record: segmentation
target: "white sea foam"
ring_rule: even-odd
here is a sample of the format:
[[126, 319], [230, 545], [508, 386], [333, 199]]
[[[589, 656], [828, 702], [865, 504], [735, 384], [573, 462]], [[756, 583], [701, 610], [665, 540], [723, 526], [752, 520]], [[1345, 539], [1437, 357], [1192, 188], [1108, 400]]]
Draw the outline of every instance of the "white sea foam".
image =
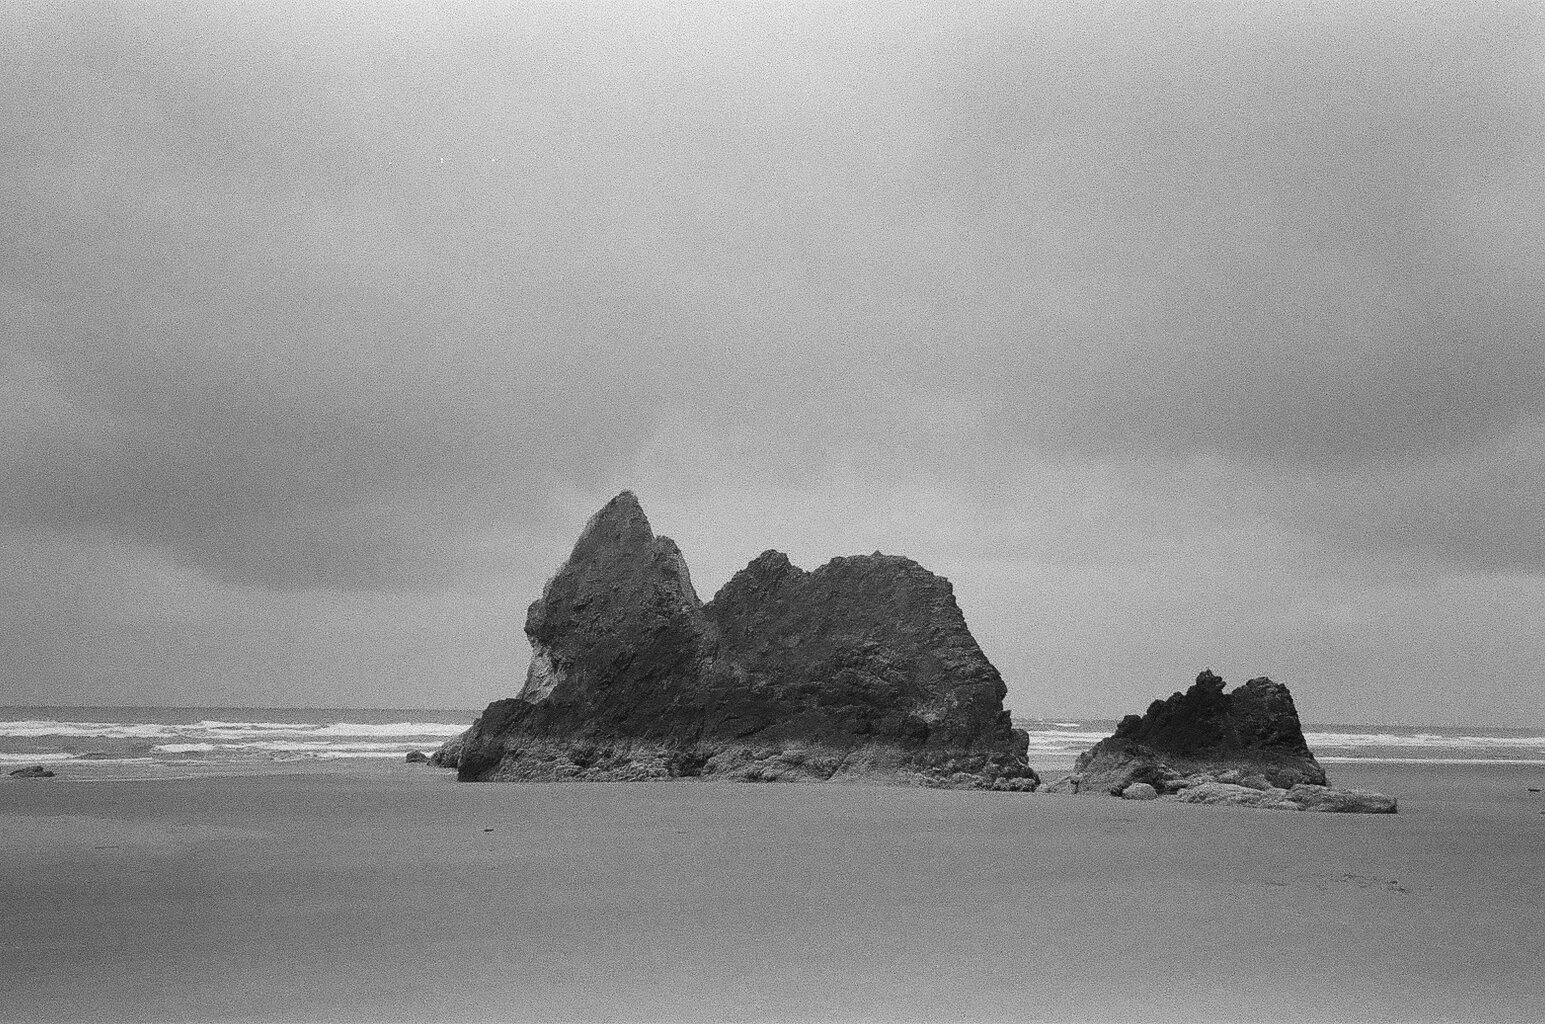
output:
[[1014, 716], [1013, 721], [1014, 727], [1023, 728], [1031, 731], [1053, 729], [1084, 729], [1088, 727], [1084, 722], [1077, 722], [1058, 721], [1035, 718], [1027, 718]]
[[1408, 735], [1386, 733], [1310, 732], [1305, 737], [1311, 747], [1409, 747], [1475, 749], [1545, 749], [1545, 736], [1489, 736], [1464, 734], [1454, 735], [1423, 733]]
[[[301, 763], [319, 760], [368, 759], [382, 759], [401, 760], [406, 752], [405, 747], [389, 750], [339, 750], [329, 749], [294, 751], [273, 751], [265, 758], [251, 756], [227, 759], [224, 763], [232, 764], [251, 763], [255, 761], [267, 761], [275, 763]], [[177, 764], [197, 764], [207, 766], [223, 763], [220, 759], [169, 759], [164, 763]]]
[[239, 722], [205, 721], [190, 726], [180, 727], [179, 731], [186, 733], [202, 732], [217, 738], [226, 739], [281, 735], [338, 737], [343, 736], [381, 737], [398, 736], [438, 736], [447, 737], [461, 733], [466, 729], [467, 724], [412, 722], [377, 723], [336, 722], [324, 724], [313, 723]]
[[337, 723], [315, 729], [310, 735], [337, 736], [439, 736], [448, 738], [463, 733], [470, 723], [462, 724], [401, 722], [385, 724]]
[[188, 736], [201, 734], [220, 740], [286, 736], [303, 737], [386, 737], [435, 736], [448, 737], [465, 731], [466, 724], [413, 722], [378, 723], [335, 722], [326, 724], [316, 723], [269, 723], [202, 722], [192, 725], [178, 728], [178, 732]]
[[467, 724], [434, 722], [359, 723], [353, 722], [314, 723], [232, 722], [209, 720], [187, 724], [55, 721], [51, 720], [0, 721], [0, 738], [40, 738], [44, 737], [118, 739], [230, 740], [277, 736], [314, 737], [451, 737], [465, 731]]
[[[1409, 733], [1321, 730], [1306, 732], [1305, 737], [1311, 748], [1362, 748], [1377, 747], [1476, 750], [1537, 750], [1545, 753], [1545, 735], [1509, 736], [1483, 735], [1460, 732], [1446, 733], [1428, 731]], [[1033, 750], [1042, 747], [1053, 749], [1077, 743], [1091, 745], [1110, 735], [1111, 729], [1090, 730], [1078, 723], [1020, 722], [1016, 725], [1028, 732]]]
[[1336, 756], [1316, 755], [1316, 760], [1323, 763], [1348, 764], [1428, 764], [1451, 765], [1461, 764], [1478, 765], [1545, 765], [1545, 758], [1538, 759], [1528, 758], [1454, 758], [1432, 757]]
[[0, 737], [19, 738], [46, 737], [51, 736], [93, 738], [140, 738], [153, 739], [176, 735], [180, 727], [158, 723], [131, 723], [75, 722], [43, 720], [0, 721]]
[[337, 712], [297, 713], [292, 721], [274, 720], [280, 715], [260, 713], [179, 721], [174, 711], [170, 721], [109, 721], [103, 712], [85, 712], [78, 721], [63, 713], [33, 713], [8, 721], [0, 720], [0, 763], [10, 767], [35, 763], [117, 763], [197, 764], [201, 771], [221, 771], [241, 766], [280, 761], [338, 761], [357, 758], [398, 760], [411, 749], [432, 750], [446, 739], [462, 733], [473, 716], [447, 712], [443, 721], [422, 721], [410, 713], [395, 721], [381, 721], [388, 716], [362, 713], [363, 722]]
[[1032, 749], [1061, 749], [1072, 746], [1087, 747], [1105, 738], [1110, 733], [1087, 731], [1074, 732], [1038, 730], [1032, 731], [1027, 730]]
[[[203, 719], [195, 722], [73, 721], [49, 716], [69, 711], [49, 709], [43, 716], [0, 722], [0, 763], [11, 765], [48, 762], [145, 760], [144, 754], [164, 764], [181, 757], [212, 769], [221, 764], [296, 759], [399, 758], [409, 749], [429, 749], [464, 731], [472, 715], [461, 721], [350, 721], [347, 712], [322, 712], [312, 721], [275, 721], [261, 711], [248, 718], [237, 712], [228, 719]], [[1329, 763], [1545, 764], [1545, 735], [1519, 735], [1517, 731], [1461, 728], [1394, 729], [1386, 727], [1318, 726], [1305, 736], [1321, 761]], [[1032, 762], [1062, 762], [1110, 735], [1115, 722], [1095, 719], [1082, 722], [1019, 718], [1015, 725], [1027, 731]]]
[[312, 728], [310, 723], [241, 721], [204, 720], [187, 727], [215, 731], [228, 731], [235, 730], [240, 731], [263, 730], [293, 730], [299, 728]]
[[75, 764], [119, 764], [154, 761], [155, 758], [140, 755], [119, 757], [111, 756], [102, 756], [99, 752], [90, 757], [66, 752], [47, 751], [27, 753], [0, 752], [0, 763], [8, 764], [13, 763], [21, 764], [46, 762], [53, 763], [69, 762]]
[[279, 753], [309, 753], [348, 756], [355, 754], [403, 754], [414, 744], [399, 741], [393, 742], [337, 742], [277, 739], [216, 743], [208, 742], [161, 744], [154, 748], [155, 752], [171, 754], [196, 753], [221, 753], [238, 754], [254, 752]]
[[154, 749], [175, 753], [193, 749], [214, 750], [303, 751], [338, 750], [402, 750], [412, 745], [401, 742], [335, 742], [281, 739], [222, 743], [178, 744], [160, 745]]

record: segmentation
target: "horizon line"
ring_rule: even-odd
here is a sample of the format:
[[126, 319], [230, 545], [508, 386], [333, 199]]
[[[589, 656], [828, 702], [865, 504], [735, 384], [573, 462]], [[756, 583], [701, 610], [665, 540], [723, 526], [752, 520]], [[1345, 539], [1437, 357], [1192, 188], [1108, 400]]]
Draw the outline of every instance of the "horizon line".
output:
[[[451, 707], [430, 705], [379, 707], [361, 705], [201, 704], [82, 704], [8, 704], [0, 704], [0, 712], [25, 709], [144, 711], [148, 710], [313, 711], [405, 712], [414, 711], [479, 715], [487, 708]], [[1308, 722], [1300, 720], [1301, 727], [1306, 731], [1331, 727], [1360, 727], [1379, 726], [1402, 729], [1439, 729], [1472, 728], [1521, 730], [1545, 730], [1545, 722], [1521, 724], [1500, 724], [1475, 720], [1442, 722], [1374, 721], [1357, 722], [1343, 721]], [[1013, 714], [1016, 719], [1043, 722], [1119, 722], [1124, 715], [1088, 714]]]

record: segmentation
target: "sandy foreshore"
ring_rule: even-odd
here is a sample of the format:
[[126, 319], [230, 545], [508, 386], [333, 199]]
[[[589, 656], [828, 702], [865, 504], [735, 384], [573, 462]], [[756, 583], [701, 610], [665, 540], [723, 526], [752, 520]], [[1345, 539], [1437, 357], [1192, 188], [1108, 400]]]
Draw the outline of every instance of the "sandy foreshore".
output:
[[845, 786], [694, 783], [530, 785], [454, 783], [447, 772], [420, 768], [140, 782], [0, 781], [4, 927], [0, 1019], [17, 1021], [584, 1020], [1524, 1021], [1544, 1019], [1545, 841], [1545, 769], [1527, 766], [1341, 767], [1333, 781], [1400, 795], [1399, 816], [1314, 815], [1089, 798]]

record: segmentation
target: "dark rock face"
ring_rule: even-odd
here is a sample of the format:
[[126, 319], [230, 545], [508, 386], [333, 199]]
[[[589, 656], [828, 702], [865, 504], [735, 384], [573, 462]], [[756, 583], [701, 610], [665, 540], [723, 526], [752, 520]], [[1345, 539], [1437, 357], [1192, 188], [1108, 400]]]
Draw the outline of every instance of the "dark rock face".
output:
[[1314, 761], [1306, 742], [1291, 694], [1286, 687], [1265, 677], [1253, 679], [1230, 693], [1225, 693], [1225, 681], [1208, 670], [1202, 671], [1189, 691], [1173, 693], [1167, 700], [1152, 702], [1144, 716], [1128, 715], [1119, 725], [1113, 737], [1182, 757], [1201, 756], [1235, 752], [1259, 752]]
[[[632, 492], [623, 492], [590, 518], [571, 555], [527, 612], [526, 631], [534, 651], [520, 699], [560, 709], [584, 702], [590, 715], [585, 724], [593, 731], [604, 731], [631, 716], [658, 720], [665, 709], [654, 703], [662, 691], [692, 687], [710, 656], [711, 640], [684, 558], [670, 538], [656, 537]], [[584, 699], [602, 689], [623, 700], [595, 702]], [[567, 732], [580, 723], [560, 713], [553, 722]], [[626, 694], [614, 692], [619, 682], [628, 687]], [[646, 702], [644, 707], [633, 706], [632, 699]], [[630, 685], [647, 680], [651, 686]]]
[[1078, 790], [1118, 793], [1131, 783], [1143, 782], [1162, 790], [1167, 782], [1185, 775], [1231, 771], [1256, 775], [1271, 785], [1287, 788], [1302, 783], [1325, 786], [1326, 776], [1306, 744], [1292, 696], [1286, 687], [1261, 676], [1226, 694], [1224, 680], [1205, 669], [1189, 690], [1152, 703], [1144, 716], [1127, 715], [1112, 735], [1081, 755], [1075, 764]]
[[459, 768], [462, 749], [469, 731], [447, 739], [435, 752], [429, 756], [429, 764], [439, 767]]
[[905, 557], [879, 555], [838, 558], [809, 573], [796, 568], [780, 553], [768, 550], [729, 581], [704, 611], [721, 636], [722, 653], [743, 675], [758, 699], [748, 702], [742, 696], [715, 725], [716, 731], [774, 739], [783, 737], [840, 738], [885, 737], [936, 750], [1013, 743], [1010, 716], [1001, 705], [1007, 687], [968, 631], [948, 582]]
[[56, 776], [56, 772], [43, 768], [40, 764], [17, 769], [8, 772], [11, 777], [24, 779], [35, 778], [52, 778]]
[[1396, 813], [1396, 799], [1376, 793], [1328, 788], [1325, 774], [1306, 744], [1293, 700], [1287, 688], [1262, 676], [1226, 694], [1224, 680], [1205, 670], [1189, 690], [1151, 704], [1146, 715], [1124, 717], [1114, 734], [1078, 756], [1073, 774], [1052, 784], [1053, 791], [1128, 796], [1135, 788], [1148, 789], [1183, 802], [1286, 810], [1367, 813]]
[[838, 558], [808, 573], [777, 552], [765, 552], [740, 572], [706, 606], [696, 597], [686, 564], [672, 540], [655, 536], [634, 495], [625, 491], [591, 518], [569, 558], [528, 611], [526, 629], [534, 654], [520, 695], [492, 703], [458, 744], [435, 753], [436, 763], [457, 765], [462, 779], [648, 778], [707, 775], [743, 779], [892, 779], [942, 785], [1032, 789], [1038, 779], [1025, 763], [1026, 740], [1001, 705], [1007, 687], [970, 635], [948, 582], [906, 558], [879, 555]]

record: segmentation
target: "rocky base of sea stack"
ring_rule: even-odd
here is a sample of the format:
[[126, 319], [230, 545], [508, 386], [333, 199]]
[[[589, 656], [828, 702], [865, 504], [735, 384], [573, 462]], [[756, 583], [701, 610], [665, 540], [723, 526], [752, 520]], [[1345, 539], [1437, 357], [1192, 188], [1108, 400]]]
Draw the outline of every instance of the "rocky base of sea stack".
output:
[[1256, 751], [1248, 758], [1217, 757], [1201, 760], [1179, 757], [1164, 757], [1140, 744], [1112, 737], [1102, 741], [1078, 758], [1073, 773], [1051, 782], [1046, 789], [1053, 793], [1109, 795], [1131, 799], [1174, 799], [1181, 802], [1274, 809], [1360, 813], [1397, 813], [1397, 801], [1392, 797], [1367, 791], [1329, 788], [1320, 767], [1293, 757], [1274, 758], [1268, 753]]
[[1273, 787], [1258, 788], [1203, 775], [1176, 780], [1175, 798], [1180, 802], [1251, 807], [1263, 809], [1350, 813], [1397, 813], [1397, 800], [1393, 797], [1371, 791], [1342, 789], [1309, 784], [1298, 784], [1289, 789]]
[[1285, 789], [1302, 784], [1324, 786], [1328, 784], [1324, 771], [1311, 757], [1271, 750], [1221, 751], [1203, 756], [1159, 752], [1143, 744], [1110, 736], [1078, 756], [1072, 776], [1078, 792], [1101, 792], [1117, 795], [1134, 782], [1148, 783], [1163, 793], [1166, 786], [1185, 778], [1207, 775], [1214, 777], [1231, 772], [1234, 776], [1260, 778], [1261, 784]]
[[433, 764], [458, 769], [461, 780], [548, 782], [650, 781], [676, 779], [698, 779], [745, 782], [842, 782], [1027, 792], [1035, 790], [1040, 778], [1013, 757], [998, 753], [953, 753], [946, 755], [885, 744], [840, 747], [815, 744], [768, 745], [660, 743], [628, 739], [594, 742], [532, 738], [506, 749], [497, 761], [476, 767], [462, 764], [463, 737], [448, 740], [431, 758]]
[[1040, 780], [1026, 762], [1028, 737], [1003, 705], [1007, 685], [971, 635], [949, 581], [905, 557], [878, 553], [838, 557], [808, 572], [777, 551], [763, 551], [704, 604], [695, 593], [686, 561], [673, 541], [654, 532], [635, 495], [625, 490], [590, 518], [568, 558], [528, 609], [525, 630], [533, 655], [519, 694], [490, 703], [463, 736], [434, 755], [434, 763], [455, 766], [462, 781], [540, 781], [696, 778], [754, 781], [858, 781], [958, 788], [1033, 790]]

